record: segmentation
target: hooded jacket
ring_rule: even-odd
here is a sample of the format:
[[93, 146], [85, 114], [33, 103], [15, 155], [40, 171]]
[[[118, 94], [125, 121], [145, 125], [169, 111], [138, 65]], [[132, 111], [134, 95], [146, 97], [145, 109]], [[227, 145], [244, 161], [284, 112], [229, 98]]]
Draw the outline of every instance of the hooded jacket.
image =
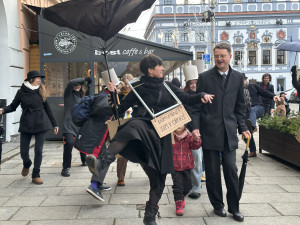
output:
[[201, 146], [201, 138], [199, 142], [195, 141], [190, 133], [186, 130], [185, 131], [185, 132], [181, 138], [181, 140], [175, 133], [174, 136], [175, 144], [172, 145], [173, 149], [173, 155], [174, 167], [175, 171], [183, 171], [189, 169], [193, 169], [194, 167], [194, 159], [192, 154], [192, 150], [196, 150], [200, 148]]

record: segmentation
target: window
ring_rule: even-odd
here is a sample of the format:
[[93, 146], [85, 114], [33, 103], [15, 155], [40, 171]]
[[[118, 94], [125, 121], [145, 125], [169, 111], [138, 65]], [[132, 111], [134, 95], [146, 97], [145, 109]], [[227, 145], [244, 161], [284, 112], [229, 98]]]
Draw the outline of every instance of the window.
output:
[[278, 65], [282, 64], [286, 64], [285, 61], [285, 51], [281, 50], [277, 50], [277, 57], [276, 64], [280, 64]]
[[271, 50], [263, 50], [262, 63], [264, 65], [270, 65], [271, 63]]
[[248, 0], [249, 4], [250, 3], [256, 2], [256, 0]]
[[204, 33], [197, 33], [196, 36], [196, 42], [199, 42], [204, 41]]
[[238, 66], [242, 64], [243, 60], [243, 51], [239, 50], [238, 51], [234, 51], [234, 65]]
[[257, 56], [256, 55], [256, 51], [248, 51], [248, 59], [249, 65], [256, 65], [257, 64], [256, 61]]
[[180, 41], [183, 42], [188, 42], [188, 33], [182, 33], [180, 37]]
[[241, 0], [233, 0], [234, 3], [241, 3]]
[[172, 0], [164, 0], [164, 5], [172, 5]]
[[169, 33], [165, 33], [165, 42], [172, 42], [172, 35]]
[[202, 60], [203, 58], [203, 56], [204, 52], [197, 52], [197, 59], [198, 59]]

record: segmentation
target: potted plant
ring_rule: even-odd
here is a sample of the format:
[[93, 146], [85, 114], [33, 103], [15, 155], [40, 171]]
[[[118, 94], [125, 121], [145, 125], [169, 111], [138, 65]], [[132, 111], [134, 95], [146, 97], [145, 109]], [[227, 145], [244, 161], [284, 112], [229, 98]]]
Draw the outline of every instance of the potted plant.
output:
[[298, 133], [300, 128], [300, 114], [292, 113], [289, 118], [274, 115], [274, 117], [266, 116], [262, 118], [259, 122], [259, 151], [260, 153], [264, 150], [279, 158], [289, 162], [295, 165], [300, 167], [300, 144], [297, 138]]

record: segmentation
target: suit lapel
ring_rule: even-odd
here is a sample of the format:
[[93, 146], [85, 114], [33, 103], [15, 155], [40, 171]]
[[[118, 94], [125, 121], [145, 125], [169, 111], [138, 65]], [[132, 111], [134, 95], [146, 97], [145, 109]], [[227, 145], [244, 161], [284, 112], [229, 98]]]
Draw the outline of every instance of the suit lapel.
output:
[[214, 78], [216, 84], [223, 90], [225, 90], [225, 88], [224, 88], [222, 80], [220, 78], [221, 75], [219, 73], [216, 67], [214, 67], [214, 71], [215, 70], [213, 74], [213, 78]]

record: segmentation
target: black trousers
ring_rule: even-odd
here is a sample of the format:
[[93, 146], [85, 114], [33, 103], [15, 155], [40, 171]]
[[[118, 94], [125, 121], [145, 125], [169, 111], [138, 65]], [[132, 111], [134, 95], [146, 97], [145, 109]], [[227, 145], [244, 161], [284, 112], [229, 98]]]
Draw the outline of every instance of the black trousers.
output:
[[209, 198], [212, 205], [215, 209], [220, 209], [224, 207], [222, 189], [221, 178], [220, 161], [222, 157], [222, 164], [224, 177], [227, 190], [227, 195], [226, 195], [228, 206], [228, 211], [232, 213], [239, 211], [239, 182], [237, 172], [238, 170], [236, 164], [236, 151], [229, 151], [227, 146], [224, 151], [223, 150], [220, 158], [220, 152], [216, 150], [207, 149], [203, 149], [203, 153], [204, 157], [206, 173], [206, 185]]
[[142, 165], [142, 167], [149, 179], [150, 185], [149, 199], [148, 204], [152, 206], [152, 207], [156, 207], [157, 206], [159, 201], [161, 198], [165, 186], [166, 174], [162, 174], [154, 169], [148, 166], [144, 165]]
[[174, 199], [175, 202], [181, 200], [183, 200], [183, 196], [185, 196], [188, 194], [192, 187], [191, 176], [191, 170], [186, 170], [182, 171], [176, 171], [170, 175], [172, 175], [173, 184], [172, 187], [173, 191]]
[[[75, 141], [73, 134], [68, 133], [64, 133], [66, 134], [63, 134], [64, 140], [63, 144], [64, 142], [63, 160], [63, 167], [64, 169], [69, 168], [71, 168], [72, 155], [72, 151]], [[80, 152], [81, 162], [84, 163], [85, 161], [86, 156], [85, 154]]]
[[42, 161], [42, 155], [44, 142], [47, 132], [43, 132], [34, 134], [26, 133], [21, 133], [20, 138], [20, 151], [21, 157], [23, 161], [23, 165], [26, 169], [30, 167], [32, 163], [30, 158], [29, 153], [30, 142], [33, 135], [35, 136], [34, 158], [34, 165], [32, 174], [32, 178], [40, 177], [40, 168]]

